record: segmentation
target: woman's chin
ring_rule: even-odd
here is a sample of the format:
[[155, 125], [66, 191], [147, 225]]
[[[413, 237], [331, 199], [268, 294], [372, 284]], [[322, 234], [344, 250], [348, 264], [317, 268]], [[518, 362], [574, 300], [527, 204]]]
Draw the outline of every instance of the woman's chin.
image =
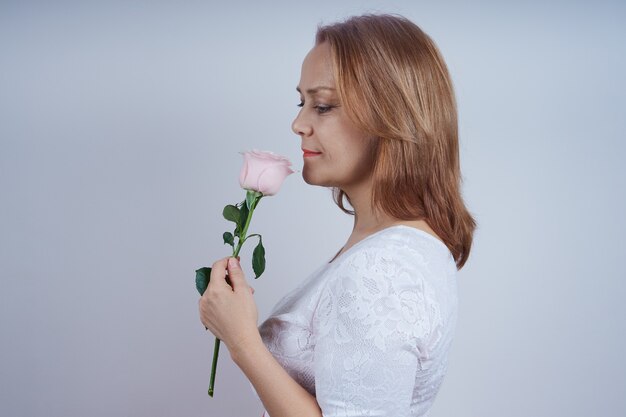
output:
[[303, 175], [303, 178], [306, 183], [310, 185], [319, 185], [315, 180], [309, 177]]
[[318, 178], [314, 175], [311, 174], [308, 170], [304, 169], [302, 175], [303, 180], [308, 184], [310, 185], [321, 186], [325, 186], [325, 182], [320, 178]]

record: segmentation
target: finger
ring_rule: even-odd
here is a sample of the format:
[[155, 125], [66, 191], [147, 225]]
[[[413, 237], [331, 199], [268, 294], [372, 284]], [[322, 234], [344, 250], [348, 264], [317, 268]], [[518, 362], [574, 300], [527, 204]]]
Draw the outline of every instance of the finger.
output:
[[217, 288], [218, 287], [227, 286], [228, 284], [225, 279], [226, 277], [226, 270], [227, 262], [229, 257], [225, 257], [213, 263], [211, 270], [210, 278], [208, 286]]
[[209, 329], [202, 321], [203, 308], [202, 304], [203, 300], [203, 298], [202, 296], [199, 300], [198, 304], [199, 304], [200, 321], [202, 322], [206, 330], [208, 331]]
[[228, 260], [227, 270], [228, 268], [228, 275], [230, 279], [233, 291], [237, 291], [240, 289], [248, 287], [243, 271], [238, 260], [232, 257], [231, 256]]

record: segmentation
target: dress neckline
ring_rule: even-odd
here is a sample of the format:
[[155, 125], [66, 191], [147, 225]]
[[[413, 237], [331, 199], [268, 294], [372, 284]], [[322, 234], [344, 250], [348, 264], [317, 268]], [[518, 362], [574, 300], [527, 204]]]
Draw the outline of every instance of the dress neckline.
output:
[[362, 239], [354, 244], [344, 252], [338, 256], [339, 252], [344, 248], [342, 247], [325, 265], [332, 265], [362, 243], [377, 235], [394, 228], [400, 228], [409, 229], [426, 238], [430, 240], [446, 251], [451, 254], [447, 246], [440, 240], [434, 236], [429, 233], [422, 230], [414, 227], [401, 224], [389, 226], [371, 234]]

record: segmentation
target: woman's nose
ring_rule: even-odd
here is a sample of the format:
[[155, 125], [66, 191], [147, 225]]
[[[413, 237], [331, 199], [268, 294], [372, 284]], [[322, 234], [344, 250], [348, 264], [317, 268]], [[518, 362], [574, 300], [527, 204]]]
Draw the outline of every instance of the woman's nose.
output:
[[300, 136], [307, 136], [311, 134], [312, 130], [310, 124], [305, 121], [302, 116], [302, 112], [301, 110], [293, 121], [291, 126], [294, 133]]

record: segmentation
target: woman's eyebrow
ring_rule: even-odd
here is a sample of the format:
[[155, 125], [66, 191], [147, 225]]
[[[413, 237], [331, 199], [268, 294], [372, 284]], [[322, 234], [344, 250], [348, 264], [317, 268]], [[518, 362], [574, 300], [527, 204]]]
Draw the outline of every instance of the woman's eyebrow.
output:
[[[316, 87], [307, 89], [306, 92], [311, 95], [316, 93], [320, 91], [321, 90], [326, 90], [335, 91], [335, 88], [326, 86], [318, 86]], [[301, 93], [301, 89], [297, 85], [296, 90], [300, 93]]]

